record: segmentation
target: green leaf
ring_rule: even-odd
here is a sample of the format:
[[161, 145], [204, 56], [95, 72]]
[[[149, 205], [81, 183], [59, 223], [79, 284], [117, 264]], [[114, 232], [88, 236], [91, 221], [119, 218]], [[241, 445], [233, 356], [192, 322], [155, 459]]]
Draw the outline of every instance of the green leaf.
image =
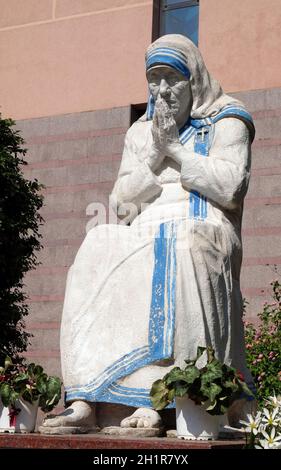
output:
[[212, 411], [216, 408], [217, 404], [216, 399], [214, 402], [209, 405], [206, 409], [207, 412]]
[[40, 395], [41, 394], [45, 394], [47, 390], [47, 383], [45, 377], [42, 375], [38, 377], [37, 382], [37, 389]]
[[170, 403], [173, 402], [175, 396], [175, 392], [174, 389], [171, 389], [168, 393], [168, 400]]
[[214, 381], [221, 378], [223, 374], [222, 370], [221, 365], [218, 361], [214, 361], [206, 365], [204, 374], [202, 374], [202, 383], [206, 384]]
[[215, 353], [213, 348], [211, 347], [207, 347], [207, 361], [208, 363], [212, 362], [215, 358]]
[[164, 408], [170, 403], [169, 398], [172, 394], [169, 395], [170, 391], [167, 387], [165, 383], [161, 378], [160, 380], [158, 380], [153, 383], [151, 388], [150, 395], [153, 407], [157, 410], [160, 410]]
[[174, 390], [174, 395], [177, 397], [182, 397], [186, 395], [187, 395], [189, 387], [187, 383], [182, 382], [180, 383], [175, 383], [173, 390]]
[[212, 402], [216, 401], [218, 395], [221, 393], [222, 389], [220, 386], [214, 383], [213, 383], [208, 386], [202, 384], [201, 386], [201, 390], [204, 395], [208, 397], [211, 401]]
[[30, 363], [28, 366], [28, 373], [30, 376], [34, 374], [35, 365], [34, 363]]
[[184, 372], [185, 380], [188, 384], [193, 384], [200, 376], [200, 370], [195, 366], [191, 366], [186, 368], [185, 368]]
[[183, 373], [182, 369], [179, 368], [179, 367], [175, 367], [169, 371], [163, 378], [162, 380], [167, 384], [168, 384], [175, 380], [176, 381], [181, 379], [179, 378]]
[[35, 376], [38, 376], [42, 374], [43, 373], [43, 369], [40, 365], [36, 365], [34, 368], [34, 372], [33, 370]]
[[15, 376], [14, 383], [18, 383], [19, 382], [28, 380], [29, 377], [28, 374], [23, 372], [24, 373], [19, 373], [16, 377]]
[[3, 384], [1, 384], [0, 391], [0, 395], [3, 405], [6, 407], [10, 405], [12, 401], [11, 402], [12, 393], [12, 389], [9, 384], [5, 383]]
[[231, 389], [231, 390], [233, 393], [237, 391], [238, 389], [237, 383], [236, 385], [232, 380], [225, 380], [223, 383], [224, 388], [226, 388]]
[[255, 396], [252, 392], [248, 387], [246, 383], [242, 381], [239, 380], [239, 384], [243, 392], [244, 393], [248, 396], [250, 397], [254, 397]]
[[5, 371], [6, 370], [12, 365], [13, 365], [13, 363], [10, 357], [8, 356], [6, 356], [4, 364]]

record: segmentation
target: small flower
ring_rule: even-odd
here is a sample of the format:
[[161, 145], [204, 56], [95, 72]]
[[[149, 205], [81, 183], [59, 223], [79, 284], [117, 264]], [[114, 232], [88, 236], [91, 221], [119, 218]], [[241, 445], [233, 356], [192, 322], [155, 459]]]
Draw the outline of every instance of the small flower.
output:
[[253, 415], [249, 414], [247, 414], [247, 417], [248, 421], [240, 420], [240, 423], [245, 426], [246, 426], [245, 431], [247, 433], [252, 433], [255, 435], [257, 435], [261, 421], [261, 414], [259, 411], [255, 417]]
[[271, 431], [270, 435], [264, 430], [261, 431], [266, 440], [270, 449], [271, 448], [273, 447], [273, 443], [275, 445], [277, 442], [281, 440], [281, 435], [277, 436], [276, 435], [276, 429], [273, 427]]
[[[278, 426], [280, 420], [279, 420], [277, 415], [279, 410], [276, 407], [272, 412], [265, 408], [264, 407], [263, 412], [262, 422], [270, 426]], [[281, 437], [280, 438], [281, 440]]]
[[277, 408], [281, 407], [281, 396], [272, 395], [274, 396], [269, 396], [267, 400], [266, 401], [267, 404], [273, 406], [275, 408]]
[[262, 438], [259, 442], [260, 445], [256, 444], [258, 445], [255, 445], [255, 449], [270, 449], [269, 445], [267, 440], [263, 439], [262, 441]]
[[258, 358], [261, 359], [265, 356], [261, 353], [261, 354], [258, 355]]

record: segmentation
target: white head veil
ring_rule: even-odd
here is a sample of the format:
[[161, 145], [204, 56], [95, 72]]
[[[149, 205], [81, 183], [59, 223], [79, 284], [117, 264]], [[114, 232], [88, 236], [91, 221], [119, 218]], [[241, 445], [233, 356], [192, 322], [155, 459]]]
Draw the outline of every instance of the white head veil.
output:
[[[170, 49], [180, 56], [184, 58], [187, 67], [189, 71], [193, 102], [191, 113], [191, 118], [196, 119], [202, 119], [208, 117], [214, 116], [226, 106], [235, 105], [243, 109], [244, 107], [242, 103], [224, 93], [221, 87], [217, 81], [211, 77], [205, 65], [199, 49], [185, 36], [177, 34], [169, 34], [159, 38], [148, 47], [146, 54], [146, 60], [147, 68], [161, 64], [170, 65], [162, 61], [156, 54], [157, 50]], [[153, 62], [149, 57], [154, 56], [158, 57], [158, 61]]]

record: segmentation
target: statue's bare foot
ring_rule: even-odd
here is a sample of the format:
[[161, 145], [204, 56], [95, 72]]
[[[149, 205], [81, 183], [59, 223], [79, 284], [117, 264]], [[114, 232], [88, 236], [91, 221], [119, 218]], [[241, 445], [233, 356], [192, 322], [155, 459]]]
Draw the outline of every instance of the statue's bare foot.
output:
[[79, 428], [85, 432], [88, 430], [96, 428], [95, 406], [84, 401], [78, 400], [73, 402], [70, 406], [60, 414], [56, 416], [52, 417], [51, 416], [44, 419], [42, 426], [44, 428], [77, 428], [77, 432], [79, 432]]
[[123, 428], [160, 428], [162, 424], [161, 418], [158, 412], [148, 408], [138, 408], [133, 414], [126, 418], [122, 420], [120, 426]]

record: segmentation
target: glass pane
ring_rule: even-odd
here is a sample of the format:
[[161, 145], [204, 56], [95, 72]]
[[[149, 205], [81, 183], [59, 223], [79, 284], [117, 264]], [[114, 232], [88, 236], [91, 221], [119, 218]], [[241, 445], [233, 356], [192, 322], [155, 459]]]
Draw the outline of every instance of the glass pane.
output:
[[187, 3], [188, 0], [162, 0], [162, 5], [163, 7], [170, 6], [176, 4]]
[[199, 6], [192, 6], [188, 7], [166, 11], [162, 13], [162, 20], [161, 35], [168, 34], [182, 34], [186, 36], [194, 42], [194, 44], [198, 45], [198, 30], [199, 10]]
[[187, 0], [163, 0], [162, 2], [164, 7], [167, 6], [168, 6], [178, 3], [182, 3]]

